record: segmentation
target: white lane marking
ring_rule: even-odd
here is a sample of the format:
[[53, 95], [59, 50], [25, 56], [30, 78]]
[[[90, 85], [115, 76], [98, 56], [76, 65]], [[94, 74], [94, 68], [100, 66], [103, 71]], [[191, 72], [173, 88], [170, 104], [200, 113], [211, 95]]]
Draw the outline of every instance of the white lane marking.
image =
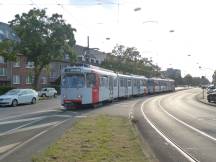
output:
[[3, 146], [0, 147], [0, 154], [1, 154], [11, 149], [19, 144], [20, 144], [20, 142], [16, 142], [18, 143], [15, 143]]
[[35, 139], [44, 134], [53, 128], [60, 125], [70, 119], [65, 119], [67, 120], [63, 120], [63, 121], [56, 124], [52, 126], [52, 127], [45, 130], [41, 132], [30, 138], [16, 147], [15, 147], [9, 151], [4, 154], [0, 156], [0, 162], [2, 160], [14, 152], [22, 147]]
[[17, 150], [26, 144], [32, 141], [43, 134], [47, 132], [49, 130], [45, 130], [41, 132], [32, 137], [21, 144], [16, 147], [12, 148], [12, 149], [1, 156], [0, 157], [0, 161], [4, 159], [6, 157], [11, 154], [15, 151]]
[[15, 128], [9, 130], [3, 133], [0, 133], [0, 137], [1, 136], [12, 134], [16, 132], [16, 130], [18, 130], [19, 129], [27, 126], [40, 121], [44, 119], [45, 118], [40, 118], [42, 119], [35, 120], [31, 122], [24, 124]]
[[25, 128], [24, 128], [19, 129], [15, 132], [12, 133], [17, 133], [25, 131], [34, 130], [32, 129], [37, 129], [41, 128], [55, 125], [59, 123], [59, 121], [57, 122], [53, 122], [42, 124], [29, 127]]
[[0, 121], [5, 120], [11, 119], [24, 116], [28, 115], [32, 115], [37, 114], [48, 112], [59, 112], [59, 110], [46, 110], [44, 111], [38, 111], [24, 114], [11, 116], [0, 119]]
[[[53, 115], [50, 117], [58, 117], [69, 118], [73, 116], [71, 115]], [[74, 112], [74, 114], [75, 114], [75, 113]]]
[[21, 119], [13, 120], [0, 122], [0, 125], [8, 124], [17, 123], [29, 121], [36, 120], [44, 118], [48, 117], [47, 116], [44, 116], [40, 117], [35, 117], [31, 118]]
[[148, 101], [147, 100], [143, 102], [141, 106], [141, 111], [145, 120], [149, 123], [152, 128], [155, 129], [155, 130], [160, 136], [164, 138], [166, 142], [170, 144], [172, 146], [185, 157], [188, 161], [192, 162], [196, 162], [199, 160], [196, 160], [190, 156], [185, 152], [176, 144], [173, 142], [168, 138], [154, 125], [148, 118], [145, 114], [143, 110], [144, 103]]
[[134, 109], [135, 105], [140, 101], [136, 102], [133, 104], [132, 105], [129, 111], [128, 115], [128, 119], [132, 121], [133, 119], [134, 121]]
[[[47, 116], [39, 117], [31, 118], [16, 120], [10, 121], [0, 122], [0, 125], [4, 124], [8, 124], [13, 123], [22, 122], [34, 120], [34, 121], [24, 124], [9, 130], [3, 133], [0, 133], [0, 136], [8, 135], [11, 134], [16, 133], [16, 129], [17, 130], [26, 131], [22, 129], [19, 128], [22, 128], [32, 124], [40, 121], [46, 118], [51, 117], [58, 117], [69, 118], [73, 116], [69, 115], [50, 115], [52, 116]], [[35, 128], [29, 127], [32, 129], [37, 129]], [[20, 131], [17, 131], [17, 133], [18, 132]], [[44, 127], [43, 125], [42, 127]]]
[[163, 108], [161, 104], [161, 100], [159, 100], [159, 106], [161, 109], [161, 110], [174, 119], [178, 122], [189, 128], [198, 133], [214, 141], [216, 141], [216, 138], [215, 138], [212, 136], [196, 128], [192, 126], [177, 118], [168, 112]]
[[82, 115], [77, 115], [79, 116], [75, 116], [73, 117], [80, 118], [86, 118], [88, 116]]

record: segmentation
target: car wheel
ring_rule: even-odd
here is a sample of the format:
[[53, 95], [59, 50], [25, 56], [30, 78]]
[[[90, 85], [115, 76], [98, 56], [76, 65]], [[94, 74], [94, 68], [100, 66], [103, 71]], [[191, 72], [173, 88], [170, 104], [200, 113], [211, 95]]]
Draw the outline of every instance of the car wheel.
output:
[[31, 104], [35, 104], [36, 102], [36, 98], [32, 98]]
[[57, 95], [55, 92], [53, 97], [56, 98], [56, 94]]
[[18, 102], [15, 98], [12, 102], [11, 106], [16, 107], [18, 104]]

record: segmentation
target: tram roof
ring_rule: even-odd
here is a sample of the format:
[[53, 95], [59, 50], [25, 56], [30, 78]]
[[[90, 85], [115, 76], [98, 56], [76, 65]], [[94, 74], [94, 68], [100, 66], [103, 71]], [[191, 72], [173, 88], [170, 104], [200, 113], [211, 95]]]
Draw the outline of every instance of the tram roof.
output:
[[117, 76], [117, 75], [114, 71], [110, 70], [95, 66], [86, 64], [76, 64], [76, 65], [68, 67], [67, 66], [64, 70], [65, 73], [65, 69], [80, 69], [82, 72], [87, 71], [85, 72], [89, 72], [93, 71], [96, 72], [100, 74], [108, 75]]

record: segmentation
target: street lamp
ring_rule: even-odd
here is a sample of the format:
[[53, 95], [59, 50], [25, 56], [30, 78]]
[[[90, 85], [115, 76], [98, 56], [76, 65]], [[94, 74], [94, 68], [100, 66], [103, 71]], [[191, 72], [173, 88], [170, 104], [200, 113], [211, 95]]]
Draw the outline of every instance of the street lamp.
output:
[[140, 9], [142, 8], [138, 7], [133, 10], [136, 12], [142, 10]]

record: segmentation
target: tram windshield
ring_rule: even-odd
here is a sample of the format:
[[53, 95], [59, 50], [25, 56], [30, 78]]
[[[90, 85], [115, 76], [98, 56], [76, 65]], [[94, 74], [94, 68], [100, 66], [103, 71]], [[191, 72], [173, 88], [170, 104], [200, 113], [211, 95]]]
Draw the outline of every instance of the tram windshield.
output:
[[62, 82], [62, 87], [65, 88], [83, 88], [85, 83], [85, 79], [84, 75], [80, 74], [74, 74], [72, 75], [68, 75], [63, 77]]

